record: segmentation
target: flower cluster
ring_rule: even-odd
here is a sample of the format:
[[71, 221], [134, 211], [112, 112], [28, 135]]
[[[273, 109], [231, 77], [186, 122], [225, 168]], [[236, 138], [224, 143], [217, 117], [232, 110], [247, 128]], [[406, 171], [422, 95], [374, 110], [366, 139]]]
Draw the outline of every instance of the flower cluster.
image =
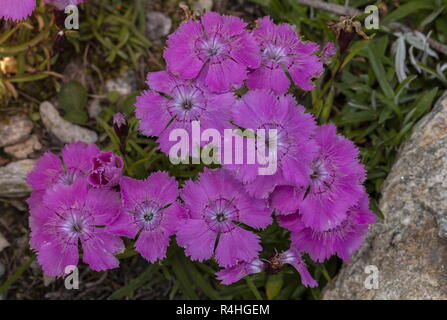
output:
[[[19, 21], [24, 19], [31, 15], [34, 10], [36, 6], [36, 0], [2, 0], [0, 4], [0, 18], [7, 19], [15, 21]], [[64, 10], [67, 6], [72, 5], [78, 5], [86, 0], [45, 0], [44, 2], [52, 5], [59, 10]]]
[[[164, 258], [172, 235], [192, 260], [204, 261], [213, 257], [222, 269], [216, 276], [225, 284], [230, 284], [249, 274], [261, 272], [277, 272], [286, 264], [295, 267], [305, 286], [318, 286], [306, 266], [303, 254], [307, 254], [315, 261], [321, 262], [335, 254], [346, 261], [358, 249], [375, 217], [368, 207], [368, 197], [364, 188], [365, 169], [360, 163], [358, 150], [352, 142], [337, 133], [334, 124], [318, 126], [314, 117], [305, 110], [288, 91], [292, 84], [303, 90], [313, 90], [312, 80], [322, 74], [325, 65], [335, 53], [335, 47], [328, 43], [322, 51], [316, 43], [302, 41], [293, 27], [287, 24], [276, 25], [267, 17], [260, 19], [255, 29], [250, 31], [241, 19], [210, 12], [203, 15], [201, 19], [184, 22], [169, 38], [164, 55], [168, 70], [148, 74], [148, 89], [137, 98], [136, 111], [142, 135], [157, 137], [161, 152], [169, 153], [174, 143], [170, 138], [170, 131], [180, 128], [194, 136], [192, 121], [200, 121], [202, 127], [221, 133], [227, 129], [276, 130], [275, 139], [266, 139], [267, 149], [276, 151], [277, 169], [272, 175], [258, 175], [259, 163], [224, 164], [220, 169], [205, 169], [198, 179], [187, 181], [180, 190], [176, 180], [163, 172], [152, 173], [147, 179], [140, 181], [122, 175], [124, 164], [121, 158], [111, 152], [100, 152], [95, 146], [79, 144], [68, 145], [62, 152], [62, 160], [48, 152], [38, 162], [28, 180], [34, 191], [29, 200], [31, 211], [31, 245], [38, 252], [39, 262], [49, 275], [62, 275], [64, 266], [77, 263], [79, 242], [83, 249], [83, 260], [95, 270], [117, 267], [118, 262], [114, 256], [124, 248], [120, 236], [135, 239], [135, 249], [151, 263]], [[273, 223], [272, 214], [280, 225], [291, 232], [291, 248], [266, 260], [259, 257], [263, 256], [260, 236], [256, 233]], [[200, 143], [191, 147], [200, 149], [207, 144]], [[247, 149], [248, 143], [243, 143], [238, 149]], [[243, 136], [245, 142], [254, 137]]]

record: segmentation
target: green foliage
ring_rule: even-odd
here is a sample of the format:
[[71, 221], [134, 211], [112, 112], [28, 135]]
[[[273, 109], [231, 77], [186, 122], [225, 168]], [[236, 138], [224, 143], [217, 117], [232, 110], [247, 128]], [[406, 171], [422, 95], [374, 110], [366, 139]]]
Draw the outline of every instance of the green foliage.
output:
[[75, 123], [83, 125], [87, 122], [88, 116], [86, 111], [86, 107], [88, 98], [87, 91], [83, 85], [77, 81], [73, 80], [62, 86], [60, 91], [58, 95], [58, 100], [60, 107], [64, 110], [65, 114], [64, 118], [69, 121]]

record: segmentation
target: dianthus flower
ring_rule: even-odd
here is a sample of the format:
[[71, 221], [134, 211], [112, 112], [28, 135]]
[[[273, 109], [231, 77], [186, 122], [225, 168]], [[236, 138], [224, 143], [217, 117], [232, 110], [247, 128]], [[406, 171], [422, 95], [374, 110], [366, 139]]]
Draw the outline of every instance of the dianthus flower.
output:
[[256, 258], [248, 262], [242, 261], [235, 265], [226, 268], [216, 273], [218, 279], [222, 281], [222, 284], [228, 285], [238, 281], [248, 275], [266, 271], [270, 273], [277, 273], [286, 263], [292, 266], [297, 270], [300, 275], [302, 284], [307, 287], [316, 287], [318, 284], [312, 277], [309, 272], [304, 261], [303, 260], [300, 253], [297, 249], [292, 248], [288, 250], [277, 254], [268, 260], [263, 261], [258, 258]]
[[323, 62], [323, 63], [328, 64], [329, 62], [336, 54], [337, 53], [335, 45], [333, 42], [328, 42], [324, 47], [321, 52], [320, 55], [320, 57]]
[[[291, 179], [298, 185], [305, 186], [310, 182], [310, 172], [309, 165], [311, 161], [317, 154], [317, 146], [311, 138], [315, 132], [316, 124], [312, 115], [304, 112], [304, 107], [300, 106], [291, 95], [282, 96], [278, 97], [270, 91], [264, 90], [251, 90], [238, 101], [233, 111], [233, 123], [240, 127], [252, 130], [256, 133], [260, 129], [265, 129], [265, 156], [275, 158], [277, 163], [277, 170], [271, 175], [259, 175], [258, 169], [266, 166], [258, 161], [254, 164], [230, 165], [225, 167], [236, 172], [239, 178], [247, 187], [248, 192], [252, 195], [260, 198], [267, 197], [269, 192], [273, 191], [276, 185], [284, 184]], [[276, 135], [272, 140], [269, 132], [276, 129]], [[245, 153], [243, 149], [235, 151]], [[248, 148], [245, 144], [242, 148]], [[267, 156], [268, 152], [273, 154]], [[276, 147], [276, 155], [274, 150]]]
[[123, 251], [124, 247], [123, 241], [118, 236], [111, 234], [108, 230], [108, 226], [117, 216], [120, 212], [119, 194], [113, 191], [101, 189], [89, 189], [85, 178], [81, 178], [71, 185], [57, 184], [50, 188], [43, 197], [40, 205], [31, 208], [30, 215], [31, 238], [30, 243], [32, 248], [37, 251], [38, 262], [42, 267], [45, 273], [50, 276], [63, 276], [67, 266], [77, 266], [79, 258], [78, 246], [82, 246], [83, 256], [83, 261], [96, 271], [104, 270], [118, 267], [119, 262], [115, 255]]
[[315, 141], [319, 148], [318, 156], [310, 163], [310, 183], [308, 187], [281, 186], [273, 192], [270, 198], [270, 206], [276, 209], [276, 213], [282, 215], [294, 213], [301, 214], [303, 223], [314, 230], [322, 231], [334, 228], [345, 219], [348, 209], [357, 203], [364, 194], [363, 182], [365, 178], [365, 171], [358, 159], [358, 150], [351, 141], [336, 133], [336, 126], [328, 124], [317, 128]]
[[201, 174], [198, 182], [187, 181], [181, 192], [181, 197], [184, 201], [190, 217], [184, 221], [177, 231], [177, 243], [185, 248], [185, 253], [195, 260], [203, 261], [210, 258], [214, 255], [219, 265], [225, 267], [234, 265], [241, 261], [252, 261], [261, 249], [259, 236], [242, 228], [241, 224], [257, 229], [266, 228], [271, 222], [270, 211], [266, 209], [264, 201], [251, 198], [244, 191], [242, 184], [233, 178], [231, 174], [224, 169], [214, 170], [207, 169]]
[[353, 253], [360, 247], [364, 240], [368, 231], [368, 226], [376, 222], [376, 215], [370, 211], [368, 205], [368, 199], [367, 194], [355, 205], [348, 210], [346, 218], [336, 227], [325, 231], [317, 231], [305, 226], [301, 219], [301, 215], [296, 215], [280, 216], [280, 225], [292, 231], [291, 240], [292, 238], [292, 246], [300, 251], [308, 253], [314, 261], [323, 262], [335, 253], [345, 261], [349, 261]]
[[286, 72], [289, 74], [295, 84], [304, 90], [311, 90], [315, 87], [312, 82], [313, 78], [319, 76], [323, 71], [323, 65], [318, 56], [312, 55], [319, 50], [319, 46], [315, 43], [311, 42], [302, 42], [299, 38], [296, 31], [291, 25], [286, 24], [276, 25], [269, 17], [265, 17], [258, 20], [258, 28], [253, 30], [253, 34], [260, 46], [262, 59], [261, 66], [249, 74], [247, 85], [251, 89], [270, 89], [279, 94], [283, 94], [287, 92], [290, 86], [290, 81]]
[[92, 167], [92, 160], [100, 151], [96, 145], [92, 144], [88, 145], [81, 142], [77, 142], [65, 146], [62, 151], [62, 159], [56, 155], [50, 152], [45, 153], [36, 163], [34, 169], [27, 175], [27, 182], [31, 187], [33, 192], [31, 196], [27, 201], [30, 206], [32, 206], [39, 203], [45, 191], [55, 184], [72, 185], [78, 178], [87, 176]]
[[[173, 129], [184, 129], [189, 133], [189, 137], [192, 137], [192, 121], [200, 121], [200, 126], [202, 130], [210, 128], [215, 129], [222, 133], [225, 128], [232, 127], [229, 123], [231, 115], [231, 108], [236, 99], [233, 93], [217, 94], [212, 93], [196, 81], [184, 80], [177, 77], [166, 71], [149, 73], [147, 80], [150, 90], [145, 91], [142, 95], [137, 98], [136, 107], [136, 114], [140, 121], [140, 131], [147, 136], [158, 136], [158, 141], [163, 152], [168, 153], [170, 149], [177, 141], [169, 141], [169, 136]], [[190, 148], [197, 148], [200, 146], [190, 146]], [[208, 144], [204, 142], [203, 145]]]
[[240, 87], [247, 78], [247, 68], [258, 68], [260, 62], [259, 49], [251, 34], [246, 31], [246, 23], [239, 18], [232, 16], [222, 16], [213, 12], [208, 12], [201, 17], [200, 21], [188, 21], [182, 24], [174, 33], [169, 36], [164, 56], [169, 70], [185, 79], [199, 78], [206, 86], [215, 92], [226, 92]]
[[36, 0], [2, 0], [0, 4], [0, 18], [6, 19], [10, 19], [14, 21], [18, 21], [26, 18], [31, 15], [36, 6]]
[[86, 0], [45, 0], [45, 3], [50, 4], [54, 6], [59, 10], [63, 10], [70, 5], [74, 5], [76, 6], [84, 2]]
[[88, 176], [88, 182], [94, 187], [103, 187], [110, 188], [118, 185], [122, 176], [122, 172], [124, 167], [124, 163], [121, 157], [118, 156], [109, 150], [108, 152], [103, 152], [95, 156], [92, 160], [92, 170]]
[[131, 238], [135, 238], [138, 235], [135, 245], [136, 251], [149, 261], [154, 262], [159, 259], [163, 259], [166, 255], [166, 250], [169, 244], [170, 236], [175, 232], [183, 211], [176, 200], [179, 194], [177, 183], [175, 179], [168, 176], [167, 172], [157, 172], [150, 175], [147, 179], [140, 181], [127, 177], [123, 177], [120, 182], [123, 212], [110, 229], [111, 232]]
[[248, 275], [253, 274], [259, 273], [265, 271], [266, 262], [262, 261], [258, 258], [256, 258], [251, 261], [247, 262], [245, 261], [241, 261], [235, 265], [224, 269], [216, 273], [217, 279], [221, 280], [221, 284], [228, 285], [238, 281]]

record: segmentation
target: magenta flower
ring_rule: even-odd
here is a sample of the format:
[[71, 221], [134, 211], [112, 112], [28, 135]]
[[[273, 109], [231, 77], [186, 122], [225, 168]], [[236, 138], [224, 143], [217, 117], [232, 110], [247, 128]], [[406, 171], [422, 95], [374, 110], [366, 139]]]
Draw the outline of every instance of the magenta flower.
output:
[[315, 43], [309, 42], [302, 42], [299, 38], [295, 30], [292, 26], [287, 24], [275, 25], [269, 17], [265, 17], [258, 20], [258, 27], [252, 32], [260, 46], [262, 59], [261, 66], [252, 72], [249, 76], [247, 84], [250, 89], [270, 89], [279, 94], [283, 94], [287, 92], [290, 86], [290, 80], [284, 70], [288, 72], [295, 84], [304, 90], [311, 90], [315, 87], [312, 82], [312, 78], [317, 77], [323, 72], [323, 65], [318, 56], [312, 55], [319, 50], [319, 46]]
[[238, 281], [248, 275], [263, 272], [265, 269], [266, 264], [258, 258], [256, 258], [249, 262], [241, 261], [233, 266], [224, 269], [216, 273], [217, 279], [221, 280], [221, 284], [228, 285]]
[[[278, 97], [273, 93], [266, 90], [252, 90], [242, 97], [236, 105], [233, 111], [233, 122], [240, 127], [253, 130], [264, 129], [266, 138], [266, 153], [273, 152], [276, 147], [276, 154], [272, 153], [277, 163], [277, 171], [272, 175], [260, 175], [258, 168], [267, 166], [258, 162], [255, 164], [229, 165], [225, 167], [236, 172], [237, 177], [246, 185], [249, 193], [257, 198], [265, 198], [278, 185], [286, 184], [289, 180], [302, 186], [308, 185], [310, 173], [309, 165], [311, 161], [317, 154], [317, 146], [311, 138], [315, 132], [316, 124], [312, 115], [304, 112], [305, 108], [297, 104], [294, 98], [290, 95]], [[273, 129], [277, 132], [276, 139], [270, 139], [268, 132]], [[244, 150], [235, 150], [244, 154]], [[248, 148], [245, 143], [244, 148]]]
[[235, 265], [226, 268], [216, 273], [218, 279], [222, 281], [222, 284], [228, 285], [238, 281], [248, 275], [258, 273], [265, 271], [269, 273], [277, 273], [285, 264], [289, 264], [295, 268], [300, 275], [302, 284], [307, 287], [316, 287], [318, 284], [312, 277], [309, 272], [305, 263], [301, 257], [300, 252], [296, 249], [291, 249], [275, 255], [270, 260], [261, 261], [258, 257], [248, 262], [242, 261]]
[[310, 274], [305, 263], [302, 258], [300, 251], [293, 248], [279, 254], [278, 259], [279, 263], [284, 264], [289, 264], [297, 270], [300, 275], [302, 284], [307, 287], [317, 287], [318, 284], [313, 278]]
[[120, 211], [119, 193], [109, 190], [89, 189], [85, 179], [79, 179], [73, 184], [68, 186], [60, 184], [54, 186], [46, 192], [40, 205], [32, 207], [30, 213], [31, 238], [30, 243], [32, 248], [37, 251], [38, 261], [47, 276], [62, 276], [67, 266], [77, 266], [79, 257], [78, 248], [79, 244], [83, 251], [83, 261], [96, 271], [104, 270], [118, 267], [119, 261], [114, 256], [124, 250], [124, 245], [121, 239], [108, 231], [109, 224], [116, 218]]
[[[217, 130], [223, 134], [224, 128], [231, 128], [229, 122], [231, 115], [231, 108], [236, 99], [232, 93], [218, 94], [214, 94], [194, 81], [184, 80], [174, 76], [170, 73], [162, 70], [161, 72], [149, 73], [147, 82], [150, 88], [137, 98], [136, 107], [136, 114], [140, 121], [140, 129], [143, 134], [147, 136], [158, 136], [158, 141], [163, 152], [168, 153], [171, 147], [178, 142], [169, 140], [169, 136], [173, 129], [184, 129], [189, 133], [189, 137], [192, 137], [191, 121], [200, 121], [201, 130], [212, 128]], [[200, 146], [189, 146], [196, 148]]]
[[313, 260], [320, 262], [324, 261], [334, 254], [336, 254], [345, 261], [349, 261], [353, 253], [360, 247], [364, 240], [368, 231], [368, 225], [376, 223], [376, 216], [368, 209], [368, 198], [366, 194], [358, 204], [352, 207], [348, 210], [346, 218], [337, 227], [324, 231], [317, 231], [305, 226], [301, 219], [301, 215], [296, 215], [280, 216], [280, 225], [292, 231], [291, 237], [293, 247], [301, 251], [308, 253]]
[[92, 170], [88, 176], [88, 182], [94, 187], [103, 187], [110, 188], [118, 185], [122, 176], [122, 172], [124, 167], [124, 163], [121, 157], [118, 156], [109, 150], [108, 152], [103, 152], [95, 156], [92, 160]]
[[36, 163], [34, 170], [27, 176], [27, 183], [32, 187], [33, 191], [44, 191], [54, 184], [72, 185], [79, 177], [84, 177], [88, 174], [92, 167], [92, 160], [100, 151], [96, 145], [92, 144], [88, 145], [81, 142], [77, 142], [65, 146], [62, 151], [62, 160], [54, 154], [49, 152], [45, 153]]
[[187, 21], [180, 26], [177, 31], [169, 36], [164, 56], [169, 70], [185, 79], [199, 78], [206, 86], [215, 92], [227, 92], [235, 88], [239, 88], [247, 78], [247, 68], [256, 68], [260, 65], [259, 49], [254, 39], [245, 29], [247, 25], [239, 18], [232, 16], [222, 16], [213, 12], [209, 12], [201, 17], [200, 21]]
[[320, 54], [320, 57], [323, 62], [323, 63], [327, 64], [335, 56], [337, 52], [335, 45], [333, 42], [328, 42], [324, 47]]
[[198, 182], [187, 181], [182, 189], [181, 196], [189, 213], [189, 219], [182, 223], [177, 233], [177, 241], [179, 245], [185, 248], [185, 253], [195, 260], [203, 261], [210, 258], [214, 255], [219, 265], [226, 267], [235, 265], [241, 261], [250, 261], [257, 257], [258, 253], [261, 249], [259, 237], [253, 233], [242, 228], [241, 223], [256, 229], [266, 228], [271, 222], [271, 216], [265, 205], [264, 201], [251, 198], [244, 191], [243, 186], [226, 171], [222, 169], [216, 170], [205, 169]]
[[36, 6], [36, 0], [1, 0], [0, 7], [0, 18], [6, 19], [10, 19], [14, 21], [18, 21], [26, 18], [31, 15]]
[[278, 188], [270, 198], [270, 206], [276, 209], [276, 214], [292, 214], [294, 209], [302, 216], [302, 220], [305, 225], [315, 230], [322, 231], [334, 228], [345, 219], [348, 209], [357, 203], [364, 194], [364, 189], [362, 184], [365, 179], [365, 171], [358, 159], [358, 151], [354, 144], [349, 140], [336, 133], [336, 127], [332, 125], [325, 125], [317, 128], [315, 141], [320, 148], [318, 157], [310, 163], [310, 185], [304, 188], [285, 186]]
[[63, 10], [70, 5], [76, 5], [76, 6], [84, 2], [86, 0], [45, 0], [45, 3], [50, 4], [54, 6], [59, 10]]
[[126, 177], [122, 178], [120, 183], [123, 209], [124, 211], [109, 229], [113, 233], [132, 238], [138, 237], [135, 246], [136, 250], [146, 259], [151, 262], [162, 259], [166, 256], [166, 250], [169, 244], [170, 236], [175, 232], [183, 214], [182, 209], [176, 200], [179, 194], [177, 183], [175, 179], [168, 176], [167, 172], [157, 172], [150, 175], [147, 179], [140, 181]]
[[298, 188], [292, 185], [278, 185], [274, 190], [269, 197], [269, 207], [275, 209], [275, 213], [277, 216], [281, 215], [281, 216], [293, 214], [298, 213], [299, 208], [300, 204], [304, 197], [303, 188]]

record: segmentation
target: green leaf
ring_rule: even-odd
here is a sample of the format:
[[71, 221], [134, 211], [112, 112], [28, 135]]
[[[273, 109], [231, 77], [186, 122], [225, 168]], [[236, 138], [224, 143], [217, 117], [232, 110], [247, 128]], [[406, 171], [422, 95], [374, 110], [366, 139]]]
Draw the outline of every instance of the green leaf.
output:
[[112, 103], [117, 103], [121, 96], [119, 92], [117, 91], [111, 91], [107, 93], [107, 99]]
[[77, 81], [73, 80], [63, 85], [58, 95], [59, 104], [65, 113], [64, 118], [69, 121], [78, 124], [84, 124], [88, 121], [88, 116], [86, 110], [86, 106], [88, 98], [87, 91], [83, 85]]
[[283, 273], [277, 273], [279, 274], [270, 275], [267, 280], [266, 285], [266, 291], [267, 299], [269, 300], [273, 300], [280, 292], [282, 288], [284, 283], [283, 280]]
[[146, 270], [137, 277], [131, 280], [128, 284], [117, 290], [109, 296], [110, 301], [111, 300], [120, 299], [127, 296], [131, 296], [132, 295], [134, 291], [138, 289], [144, 285], [153, 277], [156, 267], [156, 265], [150, 265]]
[[413, 121], [418, 119], [427, 112], [429, 111], [437, 94], [438, 90], [438, 88], [434, 88], [424, 94], [417, 99], [414, 107], [416, 111], [413, 117]]
[[415, 12], [425, 9], [431, 9], [433, 8], [432, 4], [428, 1], [424, 1], [416, 0], [417, 1], [412, 1], [405, 4], [401, 6], [400, 7], [389, 14], [383, 19], [382, 18], [381, 24], [386, 25], [391, 22], [394, 22], [403, 18]]
[[127, 96], [122, 103], [121, 110], [128, 115], [133, 115], [135, 107], [136, 99], [139, 94], [139, 92], [134, 92]]
[[193, 300], [198, 300], [198, 297], [194, 289], [194, 285], [189, 278], [186, 272], [184, 264], [182, 260], [183, 253], [179, 250], [175, 250], [177, 251], [172, 255], [172, 267], [177, 279], [178, 280], [185, 295], [188, 299]]
[[381, 88], [384, 93], [389, 99], [393, 99], [395, 94], [390, 84], [387, 79], [384, 67], [381, 61], [381, 56], [378, 54], [378, 50], [374, 41], [371, 41], [369, 46], [367, 48], [368, 55], [372, 68]]

